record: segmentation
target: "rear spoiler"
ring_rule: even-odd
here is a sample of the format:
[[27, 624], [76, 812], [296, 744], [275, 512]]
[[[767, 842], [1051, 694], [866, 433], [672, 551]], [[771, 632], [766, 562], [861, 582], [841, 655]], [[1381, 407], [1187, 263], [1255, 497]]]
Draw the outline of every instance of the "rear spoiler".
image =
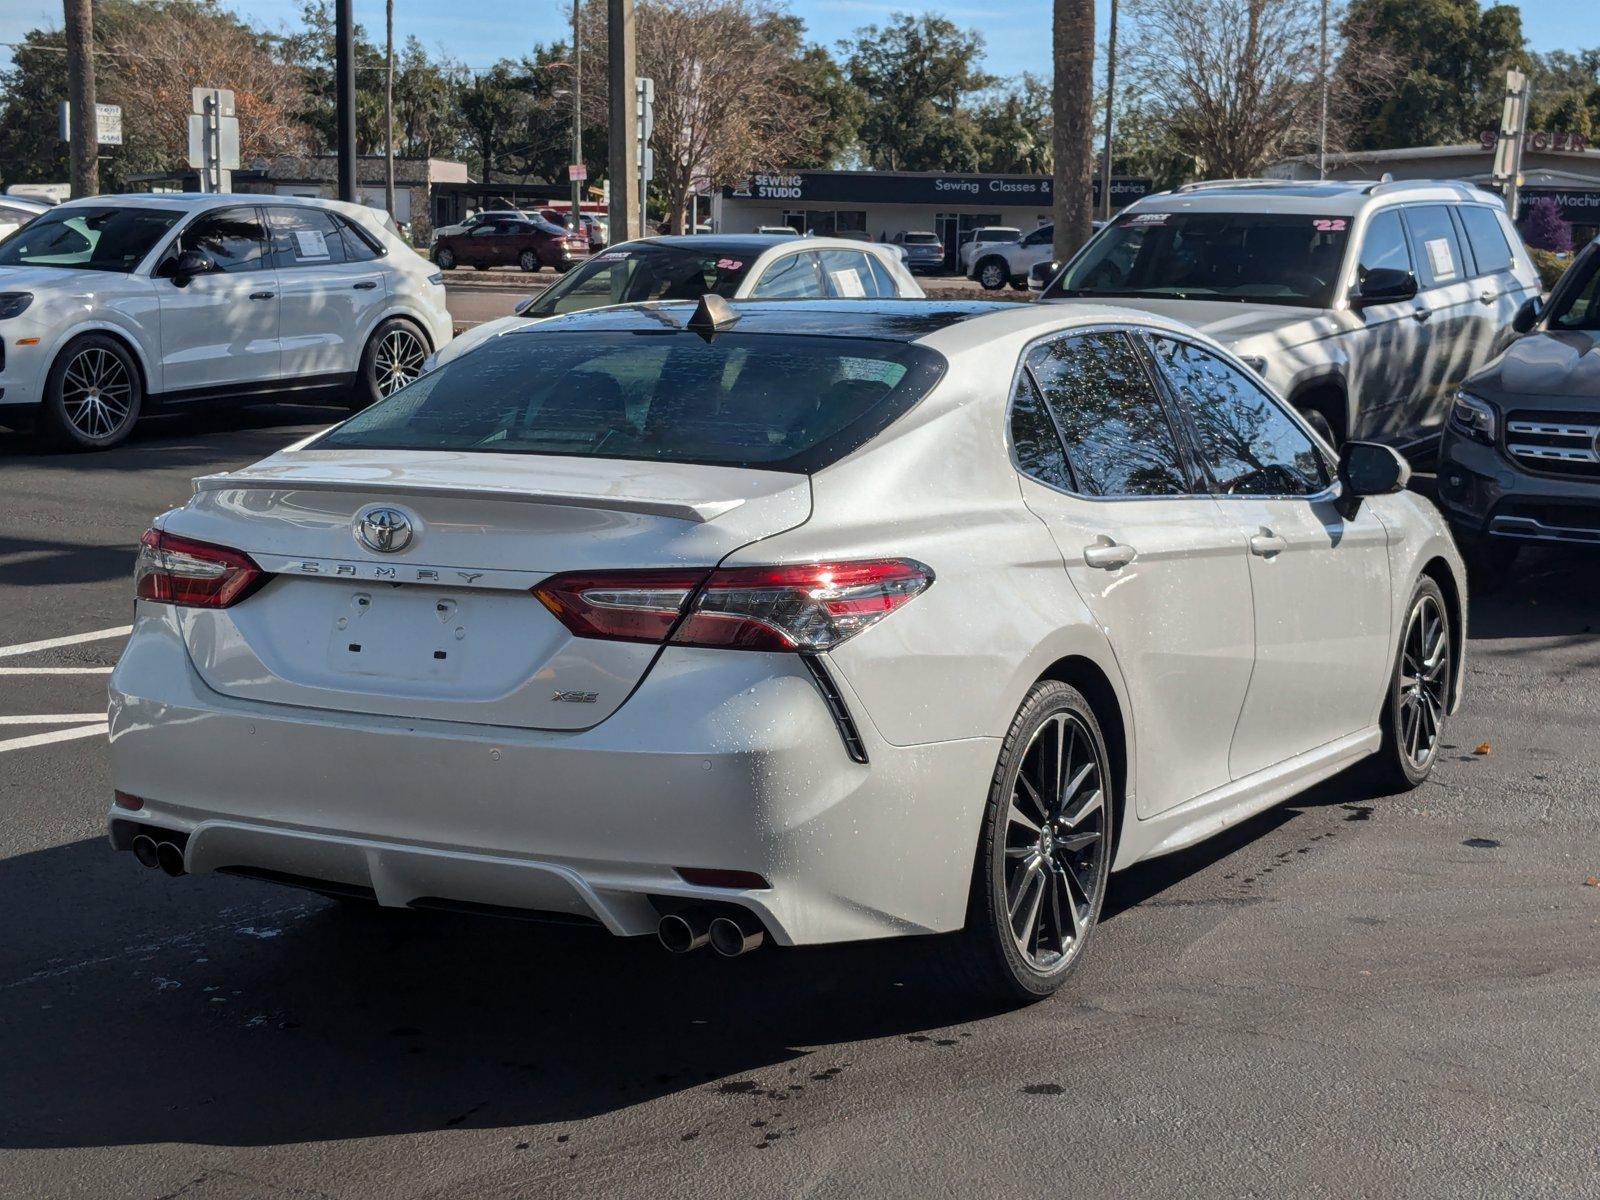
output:
[[242, 472], [204, 476], [192, 480], [196, 494], [236, 489], [337, 492], [409, 495], [540, 504], [631, 513], [670, 518], [695, 523], [707, 523], [745, 504], [745, 497], [692, 500], [642, 496], [608, 495], [522, 488], [510, 491], [502, 487], [426, 483], [413, 479], [405, 482], [329, 480], [291, 475], [253, 475]]

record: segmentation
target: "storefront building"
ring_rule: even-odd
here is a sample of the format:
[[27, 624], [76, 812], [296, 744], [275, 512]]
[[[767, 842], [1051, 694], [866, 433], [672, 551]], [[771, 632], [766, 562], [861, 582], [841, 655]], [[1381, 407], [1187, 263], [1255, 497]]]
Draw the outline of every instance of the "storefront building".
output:
[[[1049, 177], [925, 172], [801, 171], [784, 174], [758, 174], [712, 197], [713, 228], [722, 233], [754, 232], [763, 227], [786, 226], [802, 233], [887, 240], [902, 232], [935, 232], [944, 246], [947, 266], [953, 270], [961, 234], [971, 229], [994, 225], [1018, 227], [1025, 233], [1052, 220], [1051, 181]], [[1152, 186], [1148, 178], [1112, 177], [1112, 205], [1118, 209], [1150, 193]], [[1095, 202], [1098, 207], [1100, 183], [1095, 180]]]
[[[1600, 150], [1590, 148], [1585, 138], [1560, 131], [1530, 131], [1524, 144], [1518, 221], [1526, 233], [1535, 205], [1546, 198], [1553, 203], [1562, 221], [1570, 226], [1572, 244], [1578, 248], [1600, 234]], [[1328, 177], [1338, 179], [1381, 179], [1386, 173], [1397, 179], [1456, 179], [1488, 188], [1492, 170], [1494, 139], [1492, 132], [1475, 144], [1407, 148], [1328, 155]], [[1271, 178], [1316, 179], [1317, 171], [1315, 156], [1299, 156], [1276, 163], [1265, 172]]]

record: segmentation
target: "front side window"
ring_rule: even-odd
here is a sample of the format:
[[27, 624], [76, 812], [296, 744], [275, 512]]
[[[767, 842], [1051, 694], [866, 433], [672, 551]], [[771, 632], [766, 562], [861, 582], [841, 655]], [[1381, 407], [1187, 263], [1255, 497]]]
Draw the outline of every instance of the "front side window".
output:
[[1330, 305], [1348, 240], [1349, 221], [1347, 217], [1264, 213], [1186, 212], [1134, 212], [1118, 218], [1093, 239], [1047, 296], [1054, 297], [1132, 296], [1323, 307]]
[[779, 299], [809, 299], [826, 298], [828, 294], [821, 275], [816, 253], [803, 253], [785, 257], [770, 266], [750, 294], [756, 298]]
[[1327, 488], [1329, 480], [1325, 461], [1308, 435], [1246, 374], [1208, 351], [1186, 342], [1156, 336], [1151, 342], [1157, 362], [1196, 433], [1200, 453], [1218, 491], [1232, 495], [1311, 495]]
[[74, 206], [55, 209], [42, 214], [0, 245], [0, 266], [41, 266], [126, 273], [133, 271], [181, 218], [182, 211], [140, 206]]
[[1192, 490], [1177, 438], [1143, 361], [1127, 336], [1120, 332], [1057, 337], [1030, 350], [1026, 364], [1056, 420], [1078, 492], [1099, 497], [1143, 497], [1184, 495]]
[[177, 249], [181, 251], [197, 250], [206, 254], [212, 261], [217, 271], [228, 273], [258, 270], [263, 267], [268, 237], [255, 207], [240, 207], [203, 214], [181, 233]]
[[1478, 274], [1490, 274], [1511, 269], [1514, 261], [1505, 233], [1495, 212], [1490, 208], [1479, 205], [1464, 205], [1457, 209], [1476, 263]]
[[548, 317], [608, 305], [663, 300], [696, 300], [708, 293], [732, 299], [753, 265], [756, 255], [720, 250], [647, 245], [639, 248], [610, 250], [591, 257], [559, 279], [523, 311], [527, 317]]
[[1413, 268], [1404, 228], [1397, 208], [1378, 211], [1369, 219], [1363, 239], [1358, 263], [1356, 283], [1358, 288], [1373, 270], [1394, 270], [1411, 272]]
[[1460, 244], [1448, 208], [1441, 205], [1407, 206], [1404, 211], [1414, 259], [1417, 263], [1422, 287], [1429, 288], [1449, 285], [1466, 279], [1467, 271]]
[[267, 210], [268, 224], [272, 245], [274, 266], [280, 269], [322, 266], [344, 263], [346, 259], [345, 244], [340, 229], [328, 213], [319, 209], [295, 207], [272, 207]]
[[739, 333], [735, 328], [708, 343], [696, 334], [673, 330], [630, 332], [572, 330], [496, 338], [431, 372], [338, 427], [316, 443], [317, 448], [435, 450], [618, 458], [811, 471], [857, 447], [918, 401], [943, 374], [944, 359], [924, 346], [869, 339]]

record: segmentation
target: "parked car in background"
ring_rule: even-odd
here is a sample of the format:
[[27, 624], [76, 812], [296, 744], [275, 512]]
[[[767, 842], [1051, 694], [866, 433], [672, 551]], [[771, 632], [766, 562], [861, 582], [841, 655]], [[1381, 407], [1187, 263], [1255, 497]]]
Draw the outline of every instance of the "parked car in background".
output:
[[967, 230], [961, 236], [957, 253], [959, 273], [968, 274], [979, 253], [987, 253], [992, 246], [1015, 243], [1022, 237], [1022, 231], [1016, 227], [990, 226]]
[[528, 326], [529, 322], [597, 307], [653, 301], [697, 299], [704, 294], [730, 299], [759, 298], [812, 299], [922, 298], [924, 294], [890, 246], [833, 239], [761, 235], [679, 235], [643, 239], [616, 246], [586, 262], [544, 292], [519, 304], [515, 315], [477, 325], [463, 333], [437, 356], [442, 364], [503, 333]]
[[929, 231], [902, 231], [896, 233], [889, 244], [899, 247], [902, 252], [906, 267], [913, 272], [938, 272], [944, 269], [944, 247], [936, 234]]
[[1470, 563], [1492, 579], [1509, 567], [1520, 546], [1539, 543], [1600, 546], [1600, 243], [1598, 239], [1581, 252], [1553, 290], [1547, 305], [1530, 298], [1515, 323], [1522, 334], [1499, 357], [1465, 381], [1456, 396], [1441, 442], [1436, 494]]
[[1334, 445], [1348, 438], [1376, 439], [1412, 452], [1435, 446], [1459, 383], [1510, 344], [1517, 310], [1541, 290], [1537, 271], [1497, 198], [1462, 182], [1258, 181], [1195, 184], [1133, 203], [1074, 257], [1042, 293], [1041, 300], [1091, 300], [1131, 306], [1184, 320], [1221, 340], [1279, 391]]
[[0, 240], [8, 236], [39, 215], [50, 210], [53, 206], [47, 202], [11, 195], [0, 195]]
[[275, 399], [288, 392], [348, 396], [357, 407], [389, 394], [418, 375], [427, 356], [447, 343], [453, 333], [440, 272], [391, 233], [385, 216], [359, 205], [285, 196], [147, 194], [80, 199], [52, 208], [0, 245], [0, 334], [6, 348], [0, 370], [0, 422], [34, 418], [48, 436], [68, 448], [103, 449], [124, 440], [142, 412], [184, 404]]
[[432, 258], [444, 271], [465, 265], [481, 271], [497, 266], [514, 266], [526, 273], [536, 273], [546, 266], [562, 274], [590, 256], [588, 236], [582, 232], [573, 232], [536, 214], [519, 219], [499, 219], [481, 222], [465, 233], [439, 236], [433, 244]]
[[775, 226], [764, 225], [758, 227], [756, 232], [760, 234], [787, 237], [797, 237], [802, 235], [790, 226], [784, 225]]
[[486, 209], [470, 214], [460, 222], [435, 228], [432, 233], [435, 244], [440, 237], [462, 235], [486, 222], [527, 220], [529, 214], [517, 209]]
[[731, 302], [711, 296], [570, 315], [493, 340], [345, 423], [258, 464], [204, 480], [142, 538], [132, 634], [110, 681], [110, 842], [171, 874], [222, 872], [387, 906], [581, 918], [615, 934], [722, 953], [920, 934], [962, 987], [1032, 1000], [1059, 988], [1093, 936], [1112, 870], [1189, 847], [1365, 759], [1388, 791], [1418, 788], [1433, 770], [1464, 682], [1463, 570], [1446, 527], [1391, 447], [1350, 443], [1339, 463], [1245, 366], [1187, 325], [1119, 308], [897, 301]]
[[[986, 290], [998, 290], [1008, 285], [1017, 290], [1030, 290], [1030, 275], [1034, 267], [1042, 263], [1051, 267], [1035, 290], [1040, 290], [1058, 264], [1052, 262], [1053, 252], [1054, 224], [1043, 225], [1014, 242], [995, 243], [984, 247], [973, 260], [967, 276], [979, 282]], [[1096, 233], [1108, 223], [1097, 219], [1092, 222], [1092, 230]]]

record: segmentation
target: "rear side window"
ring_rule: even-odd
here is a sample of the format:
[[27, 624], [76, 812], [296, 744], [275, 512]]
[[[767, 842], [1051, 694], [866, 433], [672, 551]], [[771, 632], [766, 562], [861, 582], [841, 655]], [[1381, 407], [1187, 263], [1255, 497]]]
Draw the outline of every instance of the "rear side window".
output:
[[1513, 264], [1512, 253], [1499, 220], [1492, 209], [1476, 205], [1463, 205], [1456, 210], [1465, 230], [1479, 274], [1490, 274], [1510, 269]]
[[1439, 204], [1405, 207], [1404, 216], [1421, 286], [1425, 288], [1444, 286], [1462, 281], [1467, 275], [1468, 271], [1448, 208]]
[[877, 281], [868, 264], [868, 257], [864, 252], [829, 250], [821, 252], [820, 257], [831, 295], [842, 298], [853, 298], [876, 297], [880, 294]]
[[1072, 490], [1072, 481], [1063, 446], [1052, 418], [1028, 371], [1021, 371], [1013, 393], [1010, 427], [1012, 444], [1018, 468], [1025, 475], [1062, 490]]
[[1059, 337], [1045, 342], [1030, 351], [1026, 363], [1056, 420], [1078, 492], [1099, 497], [1136, 497], [1182, 495], [1192, 491], [1177, 438], [1142, 360], [1128, 338], [1119, 332]]
[[876, 255], [868, 255], [867, 259], [877, 288], [877, 296], [892, 298], [898, 296], [898, 289], [887, 267], [880, 261]]
[[273, 251], [274, 266], [280, 269], [338, 264], [345, 262], [345, 246], [339, 227], [326, 211], [310, 208], [273, 207], [266, 210]]
[[768, 267], [751, 292], [752, 297], [773, 299], [826, 298], [828, 293], [824, 285], [816, 253], [802, 253], [782, 258]]
[[869, 440], [924, 396], [943, 374], [944, 358], [926, 347], [867, 339], [722, 332], [710, 342], [686, 332], [541, 332], [536, 335], [497, 338], [446, 364], [330, 432], [316, 447], [471, 451], [691, 462], [802, 471], [816, 470]]

